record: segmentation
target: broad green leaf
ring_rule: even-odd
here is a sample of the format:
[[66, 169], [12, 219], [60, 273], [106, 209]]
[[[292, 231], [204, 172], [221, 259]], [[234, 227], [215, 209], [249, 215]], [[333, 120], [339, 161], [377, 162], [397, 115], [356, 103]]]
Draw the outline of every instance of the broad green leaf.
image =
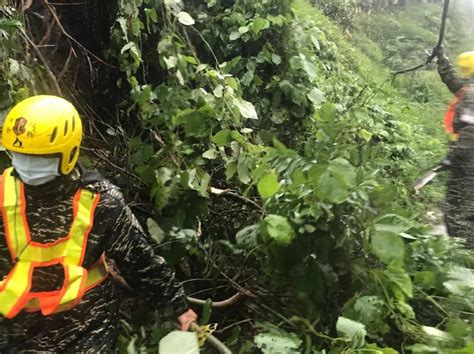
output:
[[280, 188], [280, 184], [277, 177], [274, 173], [269, 173], [271, 174], [268, 174], [260, 180], [257, 186], [258, 191], [261, 197], [264, 198], [269, 198], [276, 194]]
[[9, 30], [19, 28], [23, 25], [22, 24], [20, 21], [16, 20], [11, 20], [4, 18], [0, 18], [0, 30], [4, 30], [8, 31]]
[[336, 326], [338, 336], [344, 339], [349, 342], [352, 348], [359, 348], [363, 346], [365, 342], [365, 337], [367, 333], [365, 327], [362, 323], [340, 316], [337, 321]]
[[217, 151], [214, 149], [210, 149], [206, 151], [202, 154], [202, 157], [207, 159], [212, 160], [216, 158], [217, 156]]
[[337, 112], [336, 106], [329, 102], [327, 102], [321, 107], [320, 112], [320, 116], [324, 122], [331, 122], [335, 120]]
[[370, 141], [372, 137], [372, 133], [364, 129], [361, 129], [359, 132], [359, 137], [363, 139], [367, 142], [369, 142]]
[[126, 52], [129, 51], [136, 64], [139, 64], [142, 60], [140, 53], [134, 42], [130, 42], [128, 43], [122, 47], [121, 51], [121, 55], [122, 54]]
[[392, 234], [399, 235], [402, 233], [407, 231], [413, 227], [413, 222], [399, 215], [395, 214], [387, 214], [377, 219], [375, 226], [376, 231], [392, 233]]
[[382, 348], [380, 347], [376, 344], [371, 343], [364, 346], [364, 349], [369, 349], [372, 351], [369, 353], [370, 352], [365, 353], [364, 351], [361, 351], [360, 354], [399, 354], [400, 353], [396, 350], [392, 348], [388, 347], [384, 347]]
[[148, 218], [146, 222], [148, 231], [151, 237], [159, 244], [163, 243], [162, 242], [165, 238], [165, 234], [163, 230], [160, 227], [153, 219], [149, 218]]
[[269, 214], [264, 220], [263, 225], [263, 229], [266, 234], [276, 243], [280, 245], [285, 246], [289, 245], [293, 240], [295, 236], [295, 232], [288, 221], [287, 218], [282, 216], [273, 214]]
[[200, 352], [196, 333], [192, 332], [178, 331], [173, 331], [166, 336], [160, 341], [159, 346], [159, 354], [175, 354], [179, 352], [181, 354], [199, 354]]
[[220, 131], [213, 136], [211, 140], [212, 140], [212, 142], [218, 146], [226, 146], [229, 142], [231, 138], [231, 131], [226, 129]]
[[222, 98], [223, 96], [223, 89], [224, 89], [223, 85], [220, 84], [216, 86], [213, 91], [214, 96], [218, 98]]
[[177, 18], [180, 23], [187, 26], [190, 26], [195, 24], [195, 21], [189, 13], [182, 11], [177, 14]]
[[253, 119], [258, 119], [257, 113], [252, 103], [244, 100], [234, 99], [233, 101], [234, 105], [238, 108], [241, 114], [244, 118]]
[[[411, 280], [409, 276], [402, 267], [398, 266], [395, 264], [391, 264], [384, 272], [389, 281], [397, 287], [391, 289], [401, 302], [404, 300], [404, 296], [411, 298], [413, 297], [413, 286]], [[401, 293], [398, 291], [400, 289]]]
[[428, 335], [431, 340], [441, 341], [445, 341], [452, 340], [452, 336], [448, 333], [440, 330], [436, 328], [427, 326], [422, 326], [423, 331]]
[[250, 29], [246, 26], [242, 26], [240, 27], [239, 27], [238, 31], [240, 34], [244, 34], [248, 32], [249, 30]]
[[178, 60], [175, 56], [172, 56], [168, 57], [164, 57], [163, 59], [168, 69], [170, 69], [176, 67]]
[[303, 341], [294, 334], [290, 333], [285, 333], [269, 332], [267, 333], [260, 333], [254, 337], [254, 342], [257, 348], [261, 349], [262, 353], [267, 354], [275, 354], [279, 353], [283, 354], [291, 354], [300, 353], [300, 347]]
[[260, 225], [256, 224], [245, 227], [237, 232], [236, 237], [236, 243], [240, 245], [244, 246], [248, 248], [253, 248], [257, 246], [257, 242], [258, 232], [260, 228]]
[[372, 237], [372, 241], [371, 243], [372, 249], [372, 253], [376, 255], [380, 260], [386, 264], [394, 263], [398, 264], [402, 264], [404, 259], [405, 249], [405, 245], [402, 239], [398, 235], [388, 232], [376, 231]]
[[360, 321], [367, 326], [372, 323], [383, 323], [385, 319], [386, 314], [385, 303], [377, 296], [362, 296], [355, 301], [354, 308], [358, 316]]
[[270, 22], [268, 20], [258, 17], [256, 18], [255, 18], [253, 24], [252, 22], [251, 28], [252, 32], [257, 35], [263, 30], [269, 27], [270, 26]]
[[272, 62], [277, 65], [281, 64], [282, 60], [280, 56], [276, 54], [272, 54], [271, 59], [272, 57]]
[[230, 41], [234, 41], [240, 38], [242, 34], [240, 32], [236, 31], [232, 32], [231, 33], [229, 36]]
[[320, 199], [333, 203], [339, 204], [343, 202], [348, 198], [350, 190], [356, 183], [356, 174], [355, 169], [347, 160], [340, 158], [332, 160], [319, 178], [316, 193]]
[[453, 293], [459, 295], [464, 296], [469, 290], [474, 289], [474, 272], [472, 269], [458, 266], [454, 266], [448, 273], [448, 280], [443, 283], [444, 287]]
[[324, 96], [323, 92], [316, 88], [313, 88], [307, 95], [309, 100], [313, 103], [317, 105], [321, 104], [324, 100]]

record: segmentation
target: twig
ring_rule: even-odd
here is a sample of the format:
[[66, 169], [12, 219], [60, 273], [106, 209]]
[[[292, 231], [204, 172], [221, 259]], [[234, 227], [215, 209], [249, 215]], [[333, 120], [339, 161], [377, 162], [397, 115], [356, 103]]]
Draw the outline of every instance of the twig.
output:
[[103, 64], [112, 68], [117, 68], [117, 67], [111, 64], [106, 62], [93, 53], [85, 47], [66, 31], [61, 22], [53, 6], [46, 0], [44, 0], [44, 2], [46, 6], [49, 10], [55, 21], [61, 30], [62, 33], [68, 38], [75, 43], [91, 56], [95, 58], [95, 59]]
[[[444, 39], [446, 23], [449, 7], [450, 0], [444, 0], [443, 14], [442, 17], [438, 42], [434, 48], [436, 49], [441, 46]], [[392, 83], [397, 75], [409, 72], [415, 71], [429, 64], [436, 56], [436, 50], [433, 51], [423, 63], [414, 67], [394, 72], [392, 72]]]
[[[225, 300], [213, 302], [212, 301], [211, 306], [214, 308], [222, 308], [229, 307], [237, 303], [241, 298], [245, 297], [244, 293], [238, 292], [236, 294], [229, 298]], [[204, 306], [207, 302], [206, 300], [199, 299], [191, 297], [187, 297], [187, 300], [192, 304]]]
[[212, 187], [210, 187], [209, 190], [210, 193], [216, 195], [220, 196], [223, 195], [228, 195], [241, 200], [252, 205], [257, 209], [264, 215], [265, 211], [259, 204], [254, 201], [250, 199], [240, 195], [237, 193], [233, 191], [228, 189], [224, 190]]
[[94, 150], [93, 149], [93, 153], [99, 158], [103, 161], [107, 163], [111, 166], [125, 173], [144, 183], [140, 178], [140, 177], [129, 171], [113, 163], [106, 157]]
[[51, 79], [52, 82], [55, 88], [55, 92], [58, 96], [62, 96], [62, 91], [58, 82], [46, 59], [41, 52], [34, 42], [31, 40], [24, 30], [25, 29], [21, 29], [20, 32], [24, 38], [28, 43], [35, 51], [37, 55], [40, 59], [42, 62], [47, 73]]
[[217, 330], [216, 329], [216, 333], [222, 333], [229, 329], [244, 323], [251, 322], [255, 320], [251, 318], [249, 318], [231, 324], [221, 329]]
[[58, 80], [61, 81], [63, 77], [66, 73], [68, 68], [69, 68], [69, 64], [72, 57], [74, 51], [72, 47], [71, 47], [69, 51], [68, 57], [67, 58], [62, 70], [61, 71], [58, 76]]

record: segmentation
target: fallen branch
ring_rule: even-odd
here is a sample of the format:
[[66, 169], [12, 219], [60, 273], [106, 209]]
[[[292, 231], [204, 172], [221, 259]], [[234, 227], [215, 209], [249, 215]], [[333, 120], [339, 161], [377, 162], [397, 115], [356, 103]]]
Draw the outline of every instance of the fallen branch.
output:
[[[214, 308], [222, 308], [229, 307], [235, 304], [241, 299], [246, 296], [241, 292], [237, 292], [236, 294], [226, 300], [211, 302], [211, 306]], [[187, 297], [188, 302], [192, 304], [197, 305], [203, 306], [208, 302], [205, 300], [199, 299], [192, 297]]]
[[394, 72], [392, 72], [392, 83], [397, 75], [409, 72], [415, 71], [429, 64], [436, 56], [436, 50], [434, 49], [440, 48], [444, 40], [445, 30], [449, 7], [450, 0], [445, 0], [444, 5], [442, 19], [440, 29], [439, 37], [438, 41], [431, 54], [427, 58], [424, 63], [418, 65], [414, 67]]

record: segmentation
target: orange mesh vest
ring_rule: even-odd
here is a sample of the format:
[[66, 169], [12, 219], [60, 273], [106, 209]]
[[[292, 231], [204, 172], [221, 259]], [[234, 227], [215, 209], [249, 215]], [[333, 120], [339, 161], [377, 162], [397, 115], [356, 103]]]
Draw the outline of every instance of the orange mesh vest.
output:
[[[47, 315], [70, 309], [79, 303], [85, 292], [99, 284], [107, 275], [103, 256], [91, 269], [87, 270], [82, 267], [86, 250], [88, 235], [92, 226], [94, 214], [100, 195], [85, 189], [79, 189], [74, 196], [73, 205], [73, 220], [69, 233], [62, 238], [50, 243], [40, 243], [32, 241], [26, 215], [26, 202], [23, 183], [12, 175], [13, 168], [9, 168], [4, 172], [0, 187], [0, 207], [4, 224], [5, 236], [14, 265], [10, 272], [4, 280], [0, 282], [0, 314], [8, 318], [14, 318], [21, 310], [32, 311], [41, 311], [42, 315]], [[64, 280], [61, 289], [52, 291], [40, 292], [31, 292], [34, 268], [50, 266], [57, 264], [63, 265], [64, 273]]]
[[450, 134], [455, 134], [454, 129], [454, 119], [456, 115], [457, 107], [459, 103], [463, 98], [464, 96], [465, 89], [464, 87], [455, 93], [455, 98], [449, 103], [447, 112], [446, 113], [444, 119], [444, 123], [446, 132]]

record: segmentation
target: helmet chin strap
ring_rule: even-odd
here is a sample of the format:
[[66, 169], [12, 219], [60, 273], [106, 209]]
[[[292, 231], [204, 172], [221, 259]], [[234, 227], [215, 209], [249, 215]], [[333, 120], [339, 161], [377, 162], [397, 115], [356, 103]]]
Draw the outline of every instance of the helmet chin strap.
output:
[[60, 175], [59, 168], [60, 158], [55, 156], [53, 157], [28, 155], [12, 152], [12, 165], [22, 181], [23, 182], [28, 185], [37, 186], [51, 181]]

